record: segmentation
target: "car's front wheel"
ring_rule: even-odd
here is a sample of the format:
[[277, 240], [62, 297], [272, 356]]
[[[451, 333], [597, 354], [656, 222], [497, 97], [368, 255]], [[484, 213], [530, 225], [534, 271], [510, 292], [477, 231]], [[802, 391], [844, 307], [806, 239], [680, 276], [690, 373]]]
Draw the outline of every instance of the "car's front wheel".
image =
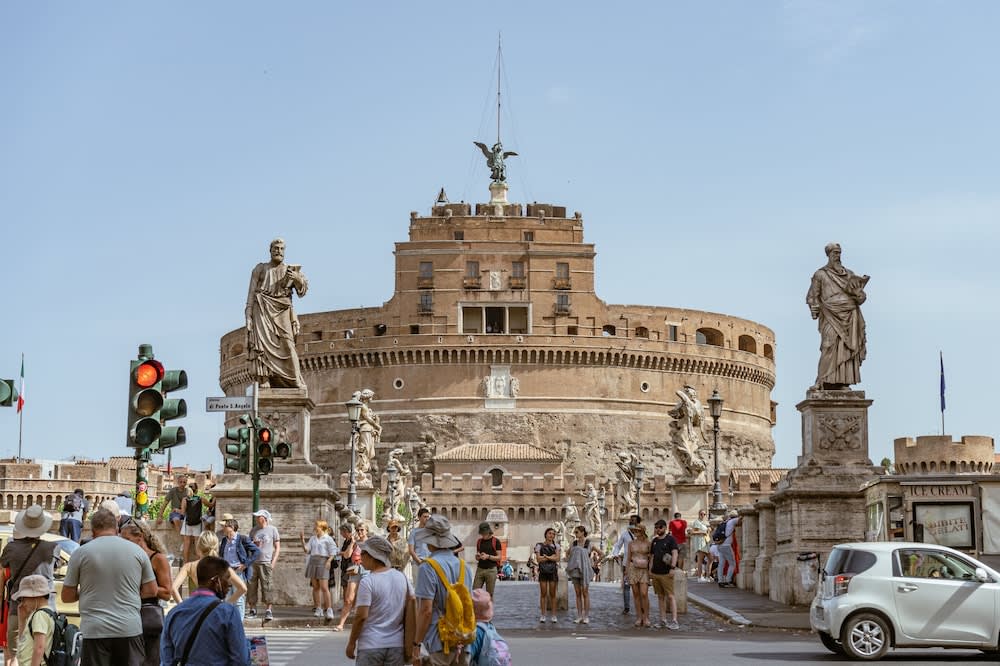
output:
[[838, 655], [844, 655], [845, 651], [841, 643], [834, 638], [829, 634], [825, 632], [818, 632], [819, 637], [823, 645], [830, 651]]
[[841, 645], [846, 654], [850, 657], [861, 660], [877, 660], [883, 657], [890, 647], [890, 631], [886, 621], [879, 616], [871, 613], [860, 613], [849, 618], [843, 625], [841, 635]]

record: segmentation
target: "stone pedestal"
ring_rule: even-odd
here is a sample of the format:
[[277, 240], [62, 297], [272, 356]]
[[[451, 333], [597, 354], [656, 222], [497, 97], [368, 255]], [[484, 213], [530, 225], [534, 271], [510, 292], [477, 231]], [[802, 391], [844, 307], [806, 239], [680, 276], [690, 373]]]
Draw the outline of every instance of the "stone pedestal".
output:
[[673, 511], [681, 513], [683, 518], [689, 522], [697, 517], [699, 510], [708, 510], [707, 499], [708, 493], [712, 486], [706, 483], [675, 483], [670, 488], [672, 495]]
[[[687, 582], [688, 578], [686, 572], [676, 568], [672, 573], [674, 580], [674, 592], [677, 609], [678, 614], [687, 614]], [[651, 601], [651, 617], [657, 617], [653, 614], [658, 610], [655, 605], [658, 601], [654, 598]], [[652, 596], [655, 597], [655, 592]]]
[[[299, 534], [311, 535], [315, 520], [322, 519], [335, 526], [340, 522], [336, 505], [341, 500], [332, 486], [332, 480], [328, 474], [303, 471], [287, 473], [281, 472], [263, 476], [260, 482], [260, 507], [272, 513], [272, 523], [278, 530], [282, 543], [278, 563], [273, 573], [272, 590], [277, 605], [311, 606], [311, 590], [304, 576], [305, 558], [300, 546]], [[231, 513], [238, 520], [241, 533], [248, 535], [255, 523], [252, 517], [252, 478], [241, 474], [228, 474], [221, 477], [212, 491], [217, 503], [216, 512], [218, 522], [224, 513]], [[286, 466], [292, 469], [308, 469], [316, 466], [301, 464]]]
[[[864, 497], [860, 490], [864, 483], [877, 476], [881, 469], [872, 466], [868, 452], [868, 408], [872, 403], [862, 391], [838, 391], [810, 390], [805, 400], [796, 406], [802, 414], [803, 451], [798, 466], [787, 475], [770, 499], [774, 506], [775, 546], [769, 578], [771, 599], [792, 605], [806, 605], [812, 600], [818, 580], [816, 573], [833, 546], [844, 541], [863, 540], [865, 527]], [[806, 559], [809, 553], [816, 553], [819, 559]]]
[[755, 563], [752, 588], [755, 593], [761, 595], [769, 595], [770, 587], [770, 572], [773, 554], [775, 549], [774, 506], [769, 500], [760, 500], [754, 504], [757, 512], [758, 530], [758, 551]]
[[280, 465], [301, 463], [310, 464], [310, 417], [315, 405], [309, 397], [305, 388], [295, 389], [261, 388], [258, 394], [258, 415], [266, 421], [273, 429], [276, 443], [283, 441], [291, 444], [291, 457], [285, 462], [276, 461], [276, 471]]
[[738, 528], [740, 538], [739, 542], [740, 556], [739, 572], [735, 578], [738, 588], [751, 590], [755, 588], [754, 581], [756, 566], [756, 560], [760, 551], [759, 546], [759, 520], [757, 510], [740, 510], [741, 521]]

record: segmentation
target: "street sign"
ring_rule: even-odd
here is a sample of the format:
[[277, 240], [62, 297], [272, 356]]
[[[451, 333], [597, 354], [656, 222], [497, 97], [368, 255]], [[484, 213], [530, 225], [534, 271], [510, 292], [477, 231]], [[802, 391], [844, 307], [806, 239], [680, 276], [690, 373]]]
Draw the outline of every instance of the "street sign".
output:
[[206, 397], [206, 412], [248, 411], [253, 409], [253, 398], [250, 396], [233, 396], [229, 397]]

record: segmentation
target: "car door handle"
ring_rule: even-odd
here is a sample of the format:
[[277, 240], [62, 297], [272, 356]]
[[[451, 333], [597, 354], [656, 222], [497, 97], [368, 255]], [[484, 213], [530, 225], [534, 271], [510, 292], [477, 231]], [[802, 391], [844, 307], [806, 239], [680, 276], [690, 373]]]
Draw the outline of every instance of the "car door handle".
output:
[[901, 592], [910, 592], [918, 590], [918, 586], [909, 584], [900, 584], [897, 589]]

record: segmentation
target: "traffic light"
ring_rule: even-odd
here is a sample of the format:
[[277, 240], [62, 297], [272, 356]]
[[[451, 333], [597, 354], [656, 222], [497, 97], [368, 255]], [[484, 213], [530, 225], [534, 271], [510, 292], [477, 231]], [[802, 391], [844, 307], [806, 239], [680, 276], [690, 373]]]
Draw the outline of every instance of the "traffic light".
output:
[[152, 446], [159, 438], [162, 430], [159, 418], [159, 412], [163, 404], [163, 397], [160, 391], [160, 384], [164, 375], [163, 365], [153, 358], [151, 345], [140, 345], [138, 359], [131, 361], [130, 368], [127, 447], [143, 449]]
[[14, 380], [4, 379], [0, 379], [0, 406], [11, 406], [17, 403], [18, 393], [16, 389]]
[[250, 416], [245, 414], [239, 418], [240, 427], [227, 428], [225, 437], [227, 441], [224, 445], [224, 463], [225, 469], [245, 473], [250, 473], [251, 439]]
[[274, 457], [281, 459], [285, 459], [289, 458], [291, 453], [291, 449], [290, 445], [286, 442], [279, 441], [275, 444], [274, 449]]
[[154, 359], [152, 345], [144, 344], [139, 346], [138, 358], [130, 363], [128, 427], [127, 445], [132, 448], [161, 450], [185, 443], [186, 439], [184, 428], [179, 426], [163, 426], [164, 421], [186, 416], [186, 402], [182, 399], [167, 399], [166, 394], [171, 391], [187, 388], [187, 376], [184, 370], [165, 371], [163, 364]]
[[256, 469], [258, 474], [263, 475], [269, 474], [273, 469], [273, 456], [274, 452], [272, 443], [273, 433], [271, 429], [264, 425], [258, 418], [256, 424]]
[[185, 429], [181, 426], [162, 426], [166, 421], [185, 417], [187, 412], [185, 399], [166, 398], [169, 392], [185, 389], [188, 385], [187, 376], [185, 370], [168, 370], [164, 374], [161, 384], [161, 393], [163, 401], [159, 417], [162, 429], [156, 448], [161, 451], [174, 446], [186, 443]]

